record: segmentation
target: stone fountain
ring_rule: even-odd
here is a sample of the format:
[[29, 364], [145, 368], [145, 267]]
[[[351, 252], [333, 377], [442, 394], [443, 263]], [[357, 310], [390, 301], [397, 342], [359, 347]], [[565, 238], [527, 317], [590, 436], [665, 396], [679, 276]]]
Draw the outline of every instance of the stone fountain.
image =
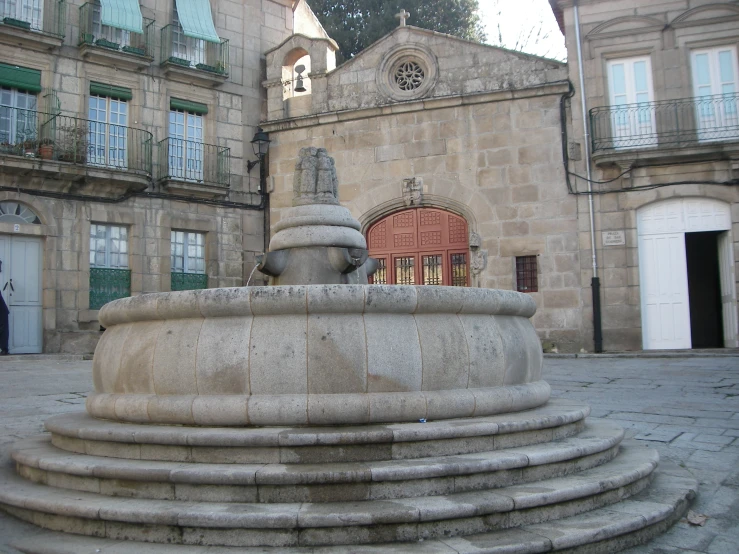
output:
[[87, 399], [87, 413], [57, 416], [45, 422], [50, 435], [19, 442], [12, 451], [18, 475], [5, 474], [0, 485], [0, 507], [19, 518], [68, 535], [55, 551], [56, 539], [40, 538], [17, 545], [22, 552], [75, 552], [120, 540], [176, 544], [174, 552], [203, 552], [202, 546], [234, 547], [234, 552], [296, 551], [369, 552], [542, 552], [574, 548], [596, 552], [615, 551], [643, 541], [662, 531], [684, 513], [697, 485], [680, 468], [659, 466], [656, 451], [623, 440], [623, 429], [603, 422], [587, 422], [588, 406], [550, 398], [550, 385], [541, 380], [542, 358], [539, 340], [529, 320], [536, 308], [530, 296], [510, 291], [462, 288], [366, 285], [375, 268], [356, 220], [339, 203], [334, 162], [323, 149], [304, 148], [296, 165], [293, 208], [275, 227], [269, 250], [258, 267], [272, 279], [273, 286], [152, 294], [118, 300], [102, 308], [99, 321], [107, 328], [96, 350], [93, 365], [95, 392]]

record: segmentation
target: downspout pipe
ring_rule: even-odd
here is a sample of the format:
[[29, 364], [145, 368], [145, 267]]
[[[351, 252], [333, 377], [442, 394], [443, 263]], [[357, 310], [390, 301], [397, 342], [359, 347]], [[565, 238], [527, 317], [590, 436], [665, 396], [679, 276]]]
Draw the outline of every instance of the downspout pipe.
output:
[[594, 351], [598, 353], [603, 352], [602, 321], [600, 295], [600, 280], [598, 274], [598, 269], [595, 236], [594, 205], [592, 190], [592, 181], [590, 157], [590, 138], [587, 114], [587, 109], [584, 76], [579, 16], [578, 1], [574, 0], [574, 17], [577, 48], [579, 81], [583, 125], [584, 133], [584, 141], [585, 165], [587, 181], [589, 215], [593, 277], [591, 283], [593, 314], [594, 340]]

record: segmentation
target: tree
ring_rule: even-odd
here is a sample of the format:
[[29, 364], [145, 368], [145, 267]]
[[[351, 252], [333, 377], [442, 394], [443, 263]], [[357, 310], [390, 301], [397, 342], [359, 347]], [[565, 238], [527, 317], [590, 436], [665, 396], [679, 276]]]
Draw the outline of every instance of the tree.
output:
[[395, 15], [404, 9], [411, 13], [408, 24], [483, 43], [486, 38], [478, 11], [478, 0], [308, 0], [309, 4], [326, 31], [339, 44], [341, 56], [345, 59], [349, 59], [398, 26], [399, 22]]
[[[492, 32], [493, 36], [488, 38], [488, 43], [492, 45], [536, 55], [562, 60], [566, 60], [566, 50], [564, 46], [564, 39], [558, 29], [551, 10], [546, 9], [546, 0], [518, 0], [514, 4], [508, 0], [487, 0], [485, 10], [492, 15], [495, 22], [495, 27]], [[522, 13], [528, 14], [526, 18], [521, 17]]]

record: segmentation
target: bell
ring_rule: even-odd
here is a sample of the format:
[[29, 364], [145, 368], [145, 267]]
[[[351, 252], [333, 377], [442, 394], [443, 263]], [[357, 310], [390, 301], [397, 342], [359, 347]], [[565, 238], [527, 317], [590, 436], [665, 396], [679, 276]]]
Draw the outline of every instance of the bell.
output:
[[293, 92], [306, 92], [307, 89], [305, 88], [302, 73], [305, 69], [305, 65], [299, 65], [294, 67], [297, 74], [296, 82], [295, 80], [296, 85]]

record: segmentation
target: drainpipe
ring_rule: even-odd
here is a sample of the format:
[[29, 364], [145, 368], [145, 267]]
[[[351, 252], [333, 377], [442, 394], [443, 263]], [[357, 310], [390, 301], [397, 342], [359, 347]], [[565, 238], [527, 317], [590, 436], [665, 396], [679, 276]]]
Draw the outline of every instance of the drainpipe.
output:
[[590, 137], [588, 123], [582, 52], [578, 4], [577, 0], [574, 0], [574, 13], [577, 50], [579, 79], [584, 137], [585, 164], [587, 181], [590, 230], [593, 275], [591, 283], [593, 312], [594, 340], [594, 350], [597, 354], [603, 351], [602, 323], [601, 314], [600, 289], [595, 241], [594, 202], [593, 200], [590, 155]]

